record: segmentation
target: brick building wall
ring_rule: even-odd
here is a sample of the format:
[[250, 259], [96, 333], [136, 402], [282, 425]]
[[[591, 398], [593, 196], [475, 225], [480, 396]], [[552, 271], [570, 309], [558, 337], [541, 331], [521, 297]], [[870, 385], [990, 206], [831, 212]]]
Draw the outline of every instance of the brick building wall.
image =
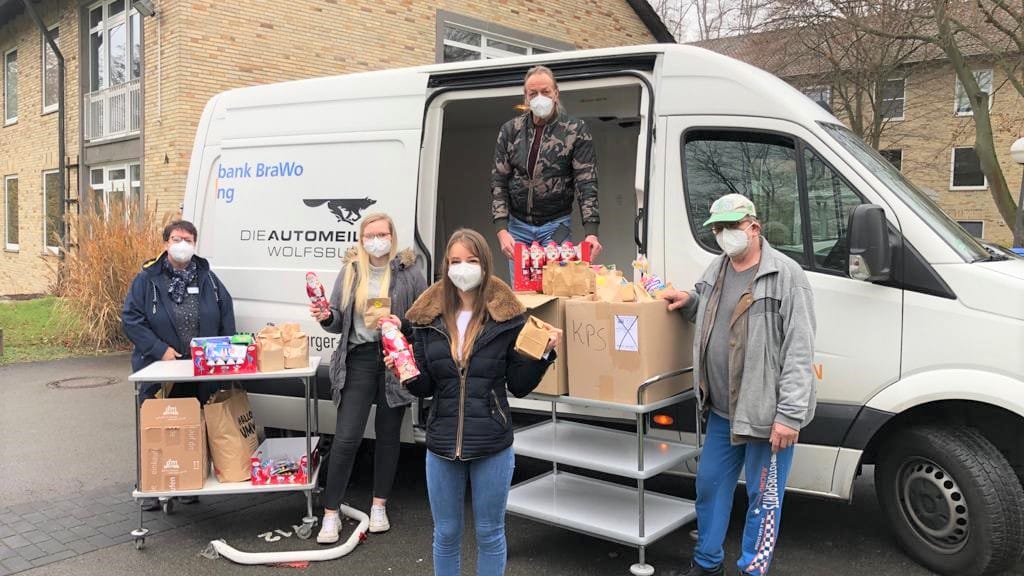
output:
[[[16, 47], [18, 55], [18, 121], [11, 125], [0, 125], [0, 210], [6, 211], [2, 178], [14, 174], [18, 179], [19, 250], [15, 252], [6, 250], [6, 241], [0, 243], [0, 294], [40, 293], [50, 289], [57, 260], [53, 254], [45, 250], [43, 234], [43, 172], [58, 169], [57, 125], [58, 112], [43, 112], [42, 95], [42, 37], [34, 22], [24, 14], [0, 29], [0, 54]], [[75, 157], [79, 142], [78, 69], [77, 8], [52, 0], [36, 4], [36, 9], [46, 26], [59, 25], [59, 46], [65, 58], [67, 91], [66, 148], [68, 156]], [[72, 191], [71, 198], [77, 198], [75, 187], [77, 176], [75, 170], [70, 170], [68, 180]], [[6, 240], [7, 233], [4, 212], [0, 212], [0, 240]]]
[[[524, 1], [379, 0], [374, 2], [349, 2], [341, 0], [310, 0], [288, 3], [265, 0], [154, 0], [157, 17], [143, 17], [143, 53], [141, 141], [142, 191], [148, 208], [162, 215], [179, 212], [198, 121], [206, 102], [215, 94], [228, 89], [267, 83], [377, 69], [429, 64], [436, 62], [438, 9], [582, 48], [651, 43], [656, 39], [625, 0], [556, 0], [541, 4]], [[19, 175], [20, 252], [0, 252], [0, 295], [46, 292], [52, 283], [56, 259], [44, 251], [42, 225], [42, 172], [57, 167], [56, 113], [41, 115], [41, 35], [27, 14], [18, 15], [0, 28], [0, 52], [17, 45], [19, 56], [19, 120], [16, 125], [0, 128], [0, 175]], [[48, 0], [36, 5], [46, 25], [60, 21], [60, 46], [66, 57], [67, 153], [73, 165], [79, 157], [82, 101], [79, 78], [82, 51], [88, 38], [87, 23], [81, 22], [83, 5], [77, 2]], [[82, 187], [76, 168], [68, 176], [72, 199]], [[88, 167], [82, 166], [81, 179], [88, 179]]]
[[[437, 10], [443, 10], [572, 44], [581, 49], [654, 42], [652, 34], [625, 1], [591, 0], [561, 0], [539, 4], [526, 1], [383, 0], [357, 3], [340, 1], [284, 3], [265, 0], [196, 0], [186, 5], [177, 2], [163, 17], [163, 35], [175, 37], [171, 67], [180, 78], [168, 81], [168, 55], [165, 51], [163, 127], [154, 127], [153, 112], [153, 18], [146, 18], [147, 96], [145, 183], [147, 198], [162, 207], [177, 206], [182, 197], [195, 133], [202, 110], [211, 96], [229, 88], [352, 72], [430, 64], [436, 62]], [[172, 102], [166, 97], [169, 85], [174, 93]]]
[[[880, 149], [899, 148], [903, 150], [903, 171], [910, 180], [930, 194], [947, 214], [959, 221], [979, 221], [984, 223], [984, 238], [1005, 245], [1012, 245], [1012, 230], [1000, 217], [989, 189], [977, 190], [951, 190], [952, 151], [954, 147], [973, 147], [975, 138], [974, 118], [954, 114], [956, 76], [952, 66], [945, 62], [938, 61], [911, 68], [906, 83], [906, 119], [886, 125], [882, 133]], [[1017, 200], [1022, 178], [1022, 168], [1009, 157], [1009, 148], [1016, 139], [1024, 135], [1024, 99], [1008, 84], [1002, 70], [983, 60], [970, 61], [973, 70], [989, 69], [993, 71], [993, 93], [990, 113], [993, 127], [995, 148], [1012, 196]]]

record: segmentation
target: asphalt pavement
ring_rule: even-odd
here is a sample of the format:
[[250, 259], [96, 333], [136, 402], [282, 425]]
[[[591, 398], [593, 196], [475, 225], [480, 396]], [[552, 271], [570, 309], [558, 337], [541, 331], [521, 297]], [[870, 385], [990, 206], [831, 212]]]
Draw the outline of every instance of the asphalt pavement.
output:
[[[153, 531], [142, 550], [136, 550], [128, 532], [139, 523], [139, 512], [129, 496], [135, 473], [131, 386], [127, 385], [128, 359], [125, 355], [0, 367], [0, 485], [0, 576], [15, 573], [37, 576], [168, 574], [178, 575], [287, 574], [294, 569], [237, 565], [224, 558], [210, 559], [201, 554], [212, 539], [222, 539], [242, 551], [297, 550], [316, 546], [312, 542], [299, 540], [293, 533], [305, 510], [305, 498], [296, 494], [204, 498], [195, 506], [178, 506], [173, 514], [145, 513], [145, 522]], [[873, 493], [870, 473], [858, 480], [852, 505], [788, 494], [772, 575], [884, 575], [919, 576], [931, 574], [904, 556], [887, 530]], [[345, 558], [309, 565], [301, 574], [431, 575], [431, 518], [426, 497], [423, 447], [404, 446], [397, 482], [388, 507], [393, 530], [384, 535], [372, 535]], [[511, 516], [506, 523], [509, 542], [508, 575], [625, 575], [637, 556], [634, 549]], [[687, 565], [693, 549], [686, 529], [681, 529], [648, 548], [648, 560], [662, 575]], [[363, 457], [345, 501], [364, 510], [369, 508], [372, 470]], [[692, 498], [693, 481], [664, 475], [647, 483], [651, 490]], [[115, 383], [94, 388], [62, 389], [47, 385], [58, 379], [84, 376], [115, 378]], [[745, 501], [738, 491], [727, 548], [730, 559], [736, 556]], [[514, 482], [545, 472], [550, 464], [519, 458]], [[472, 522], [467, 509], [463, 573], [476, 573], [472, 547]], [[346, 538], [355, 525], [349, 522], [342, 537]], [[1022, 566], [1012, 574], [1024, 575]]]

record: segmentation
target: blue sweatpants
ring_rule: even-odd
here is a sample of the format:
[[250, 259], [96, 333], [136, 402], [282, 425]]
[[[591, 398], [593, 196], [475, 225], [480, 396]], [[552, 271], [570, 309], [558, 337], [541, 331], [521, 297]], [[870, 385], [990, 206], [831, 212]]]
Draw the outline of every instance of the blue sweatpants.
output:
[[743, 535], [741, 556], [737, 564], [741, 572], [754, 576], [763, 576], [768, 573], [779, 531], [784, 491], [793, 458], [794, 446], [773, 454], [768, 441], [752, 441], [739, 445], [731, 445], [729, 421], [712, 412], [709, 416], [705, 441], [699, 464], [696, 483], [697, 501], [698, 540], [694, 556], [695, 563], [707, 569], [714, 569], [724, 561], [724, 541], [727, 533], [734, 496], [741, 468], [745, 470], [746, 487], [749, 501]]

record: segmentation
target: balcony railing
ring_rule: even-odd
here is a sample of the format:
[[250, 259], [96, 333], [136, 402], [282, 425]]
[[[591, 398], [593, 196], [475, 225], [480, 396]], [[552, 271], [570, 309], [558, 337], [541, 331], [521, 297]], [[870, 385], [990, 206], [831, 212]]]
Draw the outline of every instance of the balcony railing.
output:
[[139, 79], [84, 95], [83, 109], [85, 126], [85, 140], [96, 141], [137, 134], [140, 129], [141, 95]]

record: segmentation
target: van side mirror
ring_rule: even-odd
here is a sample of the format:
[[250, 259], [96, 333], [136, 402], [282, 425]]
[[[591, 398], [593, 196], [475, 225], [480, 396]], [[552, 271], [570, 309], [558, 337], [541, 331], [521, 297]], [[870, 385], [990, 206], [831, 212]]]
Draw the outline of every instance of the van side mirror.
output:
[[886, 217], [882, 207], [870, 204], [863, 204], [855, 207], [849, 216], [848, 233], [849, 276], [854, 279], [870, 282], [881, 282], [889, 279], [891, 268], [891, 255]]

